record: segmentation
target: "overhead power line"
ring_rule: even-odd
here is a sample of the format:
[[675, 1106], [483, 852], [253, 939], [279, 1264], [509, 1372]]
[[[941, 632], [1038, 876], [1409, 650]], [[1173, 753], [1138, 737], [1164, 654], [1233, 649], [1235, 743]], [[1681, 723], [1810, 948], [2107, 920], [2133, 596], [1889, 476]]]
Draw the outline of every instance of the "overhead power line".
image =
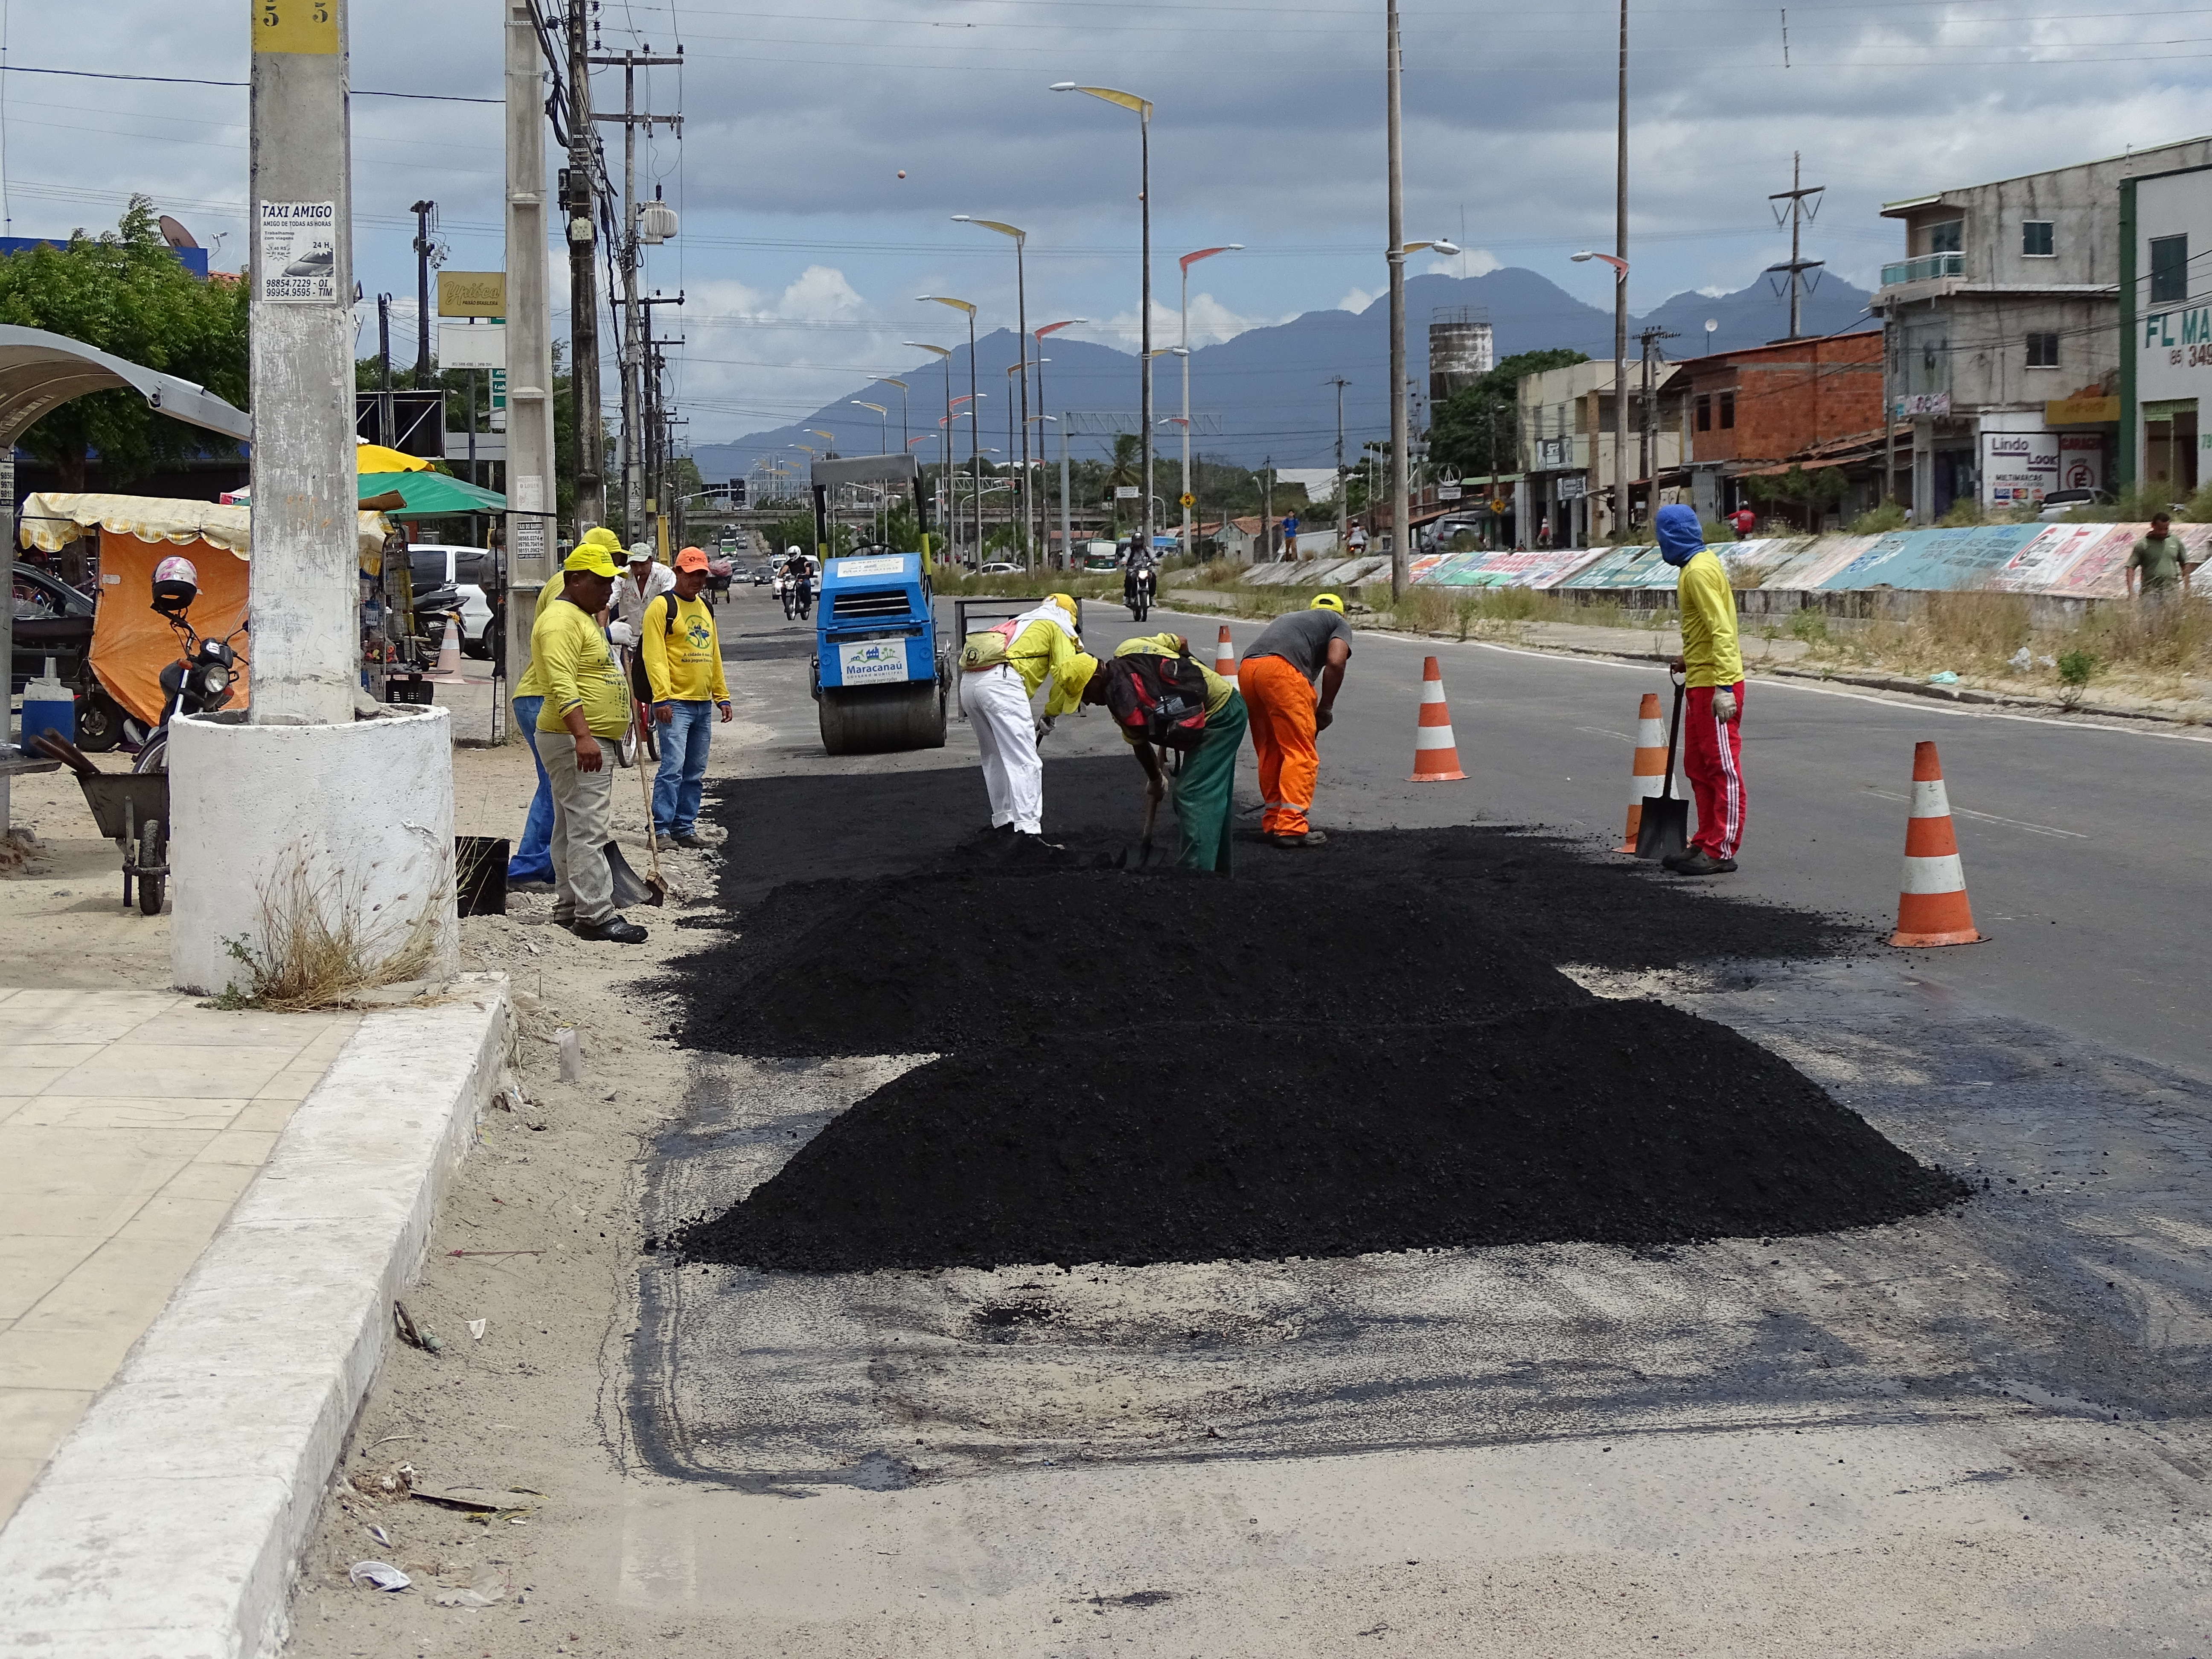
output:
[[[85, 70], [11, 63], [0, 65], [0, 72], [125, 82], [196, 85], [241, 89], [249, 88], [249, 82]], [[504, 99], [393, 91], [354, 88], [349, 93], [354, 96], [497, 106], [503, 105]]]

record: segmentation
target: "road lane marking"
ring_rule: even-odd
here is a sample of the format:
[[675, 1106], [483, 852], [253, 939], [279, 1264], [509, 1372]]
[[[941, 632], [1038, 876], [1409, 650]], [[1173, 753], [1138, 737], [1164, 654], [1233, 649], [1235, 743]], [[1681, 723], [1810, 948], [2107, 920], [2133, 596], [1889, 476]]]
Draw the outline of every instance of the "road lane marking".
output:
[[1633, 747], [1636, 740], [1629, 736], [1610, 730], [1577, 725], [1573, 729], [1577, 732], [1609, 738]]
[[[2089, 839], [2086, 834], [2011, 818], [1952, 805], [1948, 809], [1950, 814], [2004, 825], [2045, 836], [2077, 839]], [[1863, 792], [1884, 799], [1904, 803], [1909, 802], [1911, 798], [1902, 793], [1867, 787]]]

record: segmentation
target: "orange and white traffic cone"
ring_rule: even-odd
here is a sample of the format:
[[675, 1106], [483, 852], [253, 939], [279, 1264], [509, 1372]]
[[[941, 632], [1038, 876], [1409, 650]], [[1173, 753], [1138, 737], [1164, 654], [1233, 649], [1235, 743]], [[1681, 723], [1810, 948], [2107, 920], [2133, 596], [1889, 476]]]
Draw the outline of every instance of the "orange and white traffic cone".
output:
[[1218, 675], [1234, 681], [1237, 675], [1237, 661], [1229, 625], [1224, 623], [1220, 628], [1216, 657], [1213, 667]]
[[[1643, 694], [1639, 712], [1638, 737], [1632, 765], [1632, 785], [1627, 810], [1625, 841], [1617, 852], [1633, 854], [1637, 850], [1644, 799], [1660, 794], [1666, 778], [1668, 748], [1659, 696], [1653, 693]], [[1678, 778], [1673, 788], [1679, 799], [1683, 786]]]
[[1414, 769], [1409, 781], [1462, 781], [1466, 776], [1459, 763], [1437, 658], [1429, 655], [1425, 660], [1423, 684], [1415, 742]]
[[425, 678], [431, 683], [458, 685], [468, 684], [462, 672], [460, 641], [463, 627], [461, 617], [456, 612], [447, 615], [437, 662], [432, 673]]
[[1973, 922], [1936, 743], [1924, 741], [1916, 744], [1911, 799], [1897, 928], [1887, 943], [1893, 946], [1912, 948], [1969, 944], [1984, 940]]

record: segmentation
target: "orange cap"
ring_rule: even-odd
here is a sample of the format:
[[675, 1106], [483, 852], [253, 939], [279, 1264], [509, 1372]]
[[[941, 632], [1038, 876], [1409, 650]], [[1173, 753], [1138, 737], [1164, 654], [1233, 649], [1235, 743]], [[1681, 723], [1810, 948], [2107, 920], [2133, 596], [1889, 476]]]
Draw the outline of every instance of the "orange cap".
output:
[[674, 568], [679, 571], [690, 570], [703, 572], [709, 570], [709, 562], [702, 549], [693, 546], [683, 549], [678, 555], [674, 562]]

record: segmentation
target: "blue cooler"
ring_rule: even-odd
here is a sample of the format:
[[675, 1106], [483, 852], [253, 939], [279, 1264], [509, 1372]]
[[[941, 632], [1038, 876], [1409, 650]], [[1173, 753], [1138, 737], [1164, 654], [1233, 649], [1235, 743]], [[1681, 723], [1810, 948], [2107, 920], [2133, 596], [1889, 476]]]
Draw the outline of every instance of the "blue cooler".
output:
[[26, 750], [40, 732], [52, 731], [64, 741], [75, 744], [75, 695], [55, 677], [53, 658], [45, 659], [45, 675], [27, 684], [22, 703], [20, 744]]

